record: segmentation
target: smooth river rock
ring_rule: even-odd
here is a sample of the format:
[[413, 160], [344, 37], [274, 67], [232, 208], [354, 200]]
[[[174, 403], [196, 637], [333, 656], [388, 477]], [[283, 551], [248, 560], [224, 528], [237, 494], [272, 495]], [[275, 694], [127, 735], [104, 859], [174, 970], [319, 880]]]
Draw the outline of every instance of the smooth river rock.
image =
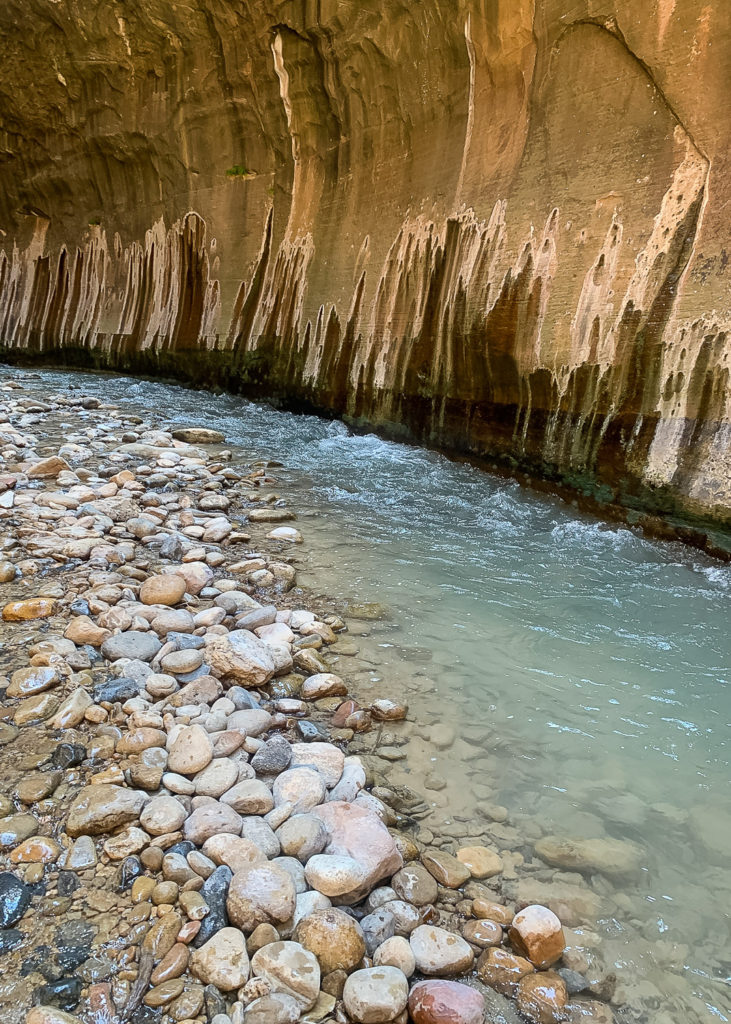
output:
[[386, 1024], [394, 1019], [406, 1008], [409, 991], [407, 979], [401, 971], [393, 967], [374, 967], [356, 971], [347, 978], [343, 991], [343, 1001], [348, 1015], [359, 1024]]
[[182, 775], [193, 775], [207, 767], [213, 759], [213, 744], [208, 733], [200, 726], [194, 724], [180, 729], [169, 749], [167, 767], [169, 771]]
[[320, 988], [320, 967], [315, 956], [296, 942], [284, 941], [266, 945], [257, 951], [252, 958], [251, 965], [252, 975], [269, 983], [271, 992], [282, 993], [296, 999], [303, 1013], [312, 1008], [317, 1000]]
[[419, 925], [411, 934], [409, 940], [415, 959], [417, 970], [426, 975], [446, 977], [454, 976], [470, 969], [474, 960], [474, 952], [468, 943], [461, 937], [445, 929], [429, 925]]
[[0, 928], [5, 929], [10, 927], [20, 920], [30, 905], [32, 893], [26, 884], [10, 872], [1, 872], [0, 877]]
[[131, 630], [110, 637], [102, 643], [101, 650], [103, 656], [111, 662], [122, 658], [137, 659], [144, 662], [150, 662], [160, 650], [162, 645], [154, 633], [135, 630]]
[[332, 744], [324, 742], [313, 742], [311, 743], [296, 743], [291, 746], [292, 755], [290, 768], [294, 768], [298, 766], [307, 765], [314, 767], [322, 777], [328, 790], [332, 788], [339, 782], [342, 775], [344, 766], [344, 754], [340, 749]]
[[535, 853], [550, 865], [573, 871], [598, 873], [613, 877], [633, 876], [637, 874], [643, 864], [643, 856], [641, 848], [631, 841], [606, 838], [586, 839], [563, 838], [555, 836], [546, 836], [535, 843]]
[[181, 600], [185, 592], [185, 580], [180, 576], [169, 574], [165, 574], [157, 576], [153, 576], [144, 581], [140, 588], [139, 597], [143, 604], [173, 606]]
[[565, 984], [559, 975], [552, 971], [544, 971], [524, 976], [518, 984], [516, 999], [518, 1008], [523, 1015], [536, 1024], [553, 1024], [562, 1019], [562, 1012], [567, 1002], [568, 996]]
[[248, 980], [250, 967], [245, 937], [238, 928], [226, 927], [219, 931], [203, 945], [193, 953], [190, 962], [190, 970], [205, 984], [214, 985], [223, 992], [233, 991], [241, 987]]
[[510, 941], [515, 951], [529, 960], [538, 968], [546, 968], [560, 959], [565, 947], [564, 933], [559, 918], [549, 909], [540, 905], [530, 905], [517, 913], [512, 922], [509, 932]]
[[241, 816], [229, 806], [220, 802], [214, 801], [196, 808], [187, 819], [183, 826], [184, 837], [197, 845], [202, 845], [210, 838], [226, 832], [237, 837], [241, 833], [242, 821]]
[[408, 1003], [409, 1013], [413, 1024], [482, 1024], [485, 1013], [485, 1000], [481, 993], [469, 986], [457, 982], [442, 980], [421, 981], [413, 986], [409, 995]]
[[149, 798], [147, 793], [110, 784], [99, 784], [84, 787], [74, 800], [71, 806], [67, 822], [67, 831], [70, 836], [96, 835], [110, 832], [121, 825], [136, 821]]
[[207, 635], [206, 640], [206, 659], [211, 666], [215, 674], [221, 678], [245, 687], [262, 687], [274, 676], [275, 664], [269, 648], [252, 633], [246, 630], [235, 630], [225, 635]]
[[364, 874], [364, 881], [355, 885], [352, 890], [339, 895], [341, 903], [353, 904], [366, 896], [380, 881], [391, 876], [403, 866], [403, 861], [394, 841], [383, 822], [371, 811], [350, 803], [335, 801], [315, 807], [311, 812], [322, 820], [328, 831], [330, 839], [323, 853], [334, 856], [351, 858], [359, 864]]
[[361, 927], [354, 918], [340, 910], [333, 908], [316, 911], [301, 919], [297, 925], [293, 934], [293, 938], [316, 956], [323, 974], [327, 974], [335, 970], [351, 971], [359, 964], [365, 955], [366, 947]]
[[230, 886], [227, 901], [227, 909], [230, 920], [246, 932], [250, 932], [258, 925], [264, 923], [278, 924], [291, 918], [295, 910], [296, 892], [292, 877], [286, 870], [272, 863], [251, 864], [239, 870], [235, 873]]

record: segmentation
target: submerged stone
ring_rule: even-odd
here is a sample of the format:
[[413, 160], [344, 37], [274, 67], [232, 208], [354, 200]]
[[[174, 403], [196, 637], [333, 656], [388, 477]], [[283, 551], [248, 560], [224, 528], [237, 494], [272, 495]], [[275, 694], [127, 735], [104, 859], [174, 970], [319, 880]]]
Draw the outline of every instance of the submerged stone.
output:
[[20, 879], [10, 872], [1, 872], [0, 877], [0, 928], [4, 929], [10, 927], [20, 920], [30, 905], [31, 899], [31, 891]]

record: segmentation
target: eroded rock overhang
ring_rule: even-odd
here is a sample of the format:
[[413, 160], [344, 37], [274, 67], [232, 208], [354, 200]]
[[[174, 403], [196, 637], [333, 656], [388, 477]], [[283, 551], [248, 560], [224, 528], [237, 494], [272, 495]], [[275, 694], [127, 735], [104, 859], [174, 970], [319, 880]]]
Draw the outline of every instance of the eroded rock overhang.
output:
[[701, 1], [613, 2], [611, 14], [592, 1], [517, 0], [513, 3], [259, 3], [231, 0], [92, 2], [6, 0], [0, 12], [2, 159], [0, 163], [0, 339], [5, 355], [167, 374], [269, 396], [529, 471], [610, 501], [727, 524], [731, 507], [728, 230], [730, 123], [725, 114], [731, 60], [731, 9]]

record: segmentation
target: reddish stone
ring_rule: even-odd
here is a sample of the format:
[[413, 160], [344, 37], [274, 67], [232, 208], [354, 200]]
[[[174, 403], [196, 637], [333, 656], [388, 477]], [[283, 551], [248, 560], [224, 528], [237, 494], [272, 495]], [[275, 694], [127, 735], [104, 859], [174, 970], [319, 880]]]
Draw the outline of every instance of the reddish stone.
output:
[[371, 716], [369, 711], [361, 709], [348, 716], [345, 721], [345, 727], [351, 729], [355, 732], [364, 732], [369, 730], [371, 726]]
[[195, 938], [199, 931], [201, 926], [201, 922], [197, 920], [188, 920], [183, 926], [177, 936], [177, 942], [182, 943], [187, 945]]
[[118, 1019], [116, 1008], [111, 997], [111, 985], [108, 983], [99, 983], [90, 985], [88, 997], [93, 1019], [97, 1024], [114, 1024]]
[[522, 977], [533, 972], [535, 967], [528, 960], [513, 954], [507, 950], [495, 947], [486, 950], [480, 957], [477, 964], [477, 974], [482, 981], [503, 995], [510, 997], [515, 995], [519, 983]]
[[485, 1012], [485, 998], [476, 990], [466, 985], [456, 982], [444, 980], [431, 980], [417, 983], [410, 991], [408, 1006], [410, 1015], [414, 1024], [482, 1024]]
[[340, 704], [333, 715], [332, 722], [333, 727], [340, 728], [344, 727], [346, 719], [352, 714], [361, 709], [360, 706], [355, 700], [349, 699]]
[[524, 976], [520, 981], [516, 996], [518, 1008], [523, 1015], [536, 1024], [552, 1024], [563, 1019], [563, 1011], [568, 998], [566, 986], [561, 977], [553, 971], [544, 971]]
[[509, 933], [509, 938], [514, 950], [540, 968], [547, 968], [560, 959], [565, 947], [563, 931], [559, 918], [549, 909], [540, 905], [531, 905], [518, 912], [513, 920]]

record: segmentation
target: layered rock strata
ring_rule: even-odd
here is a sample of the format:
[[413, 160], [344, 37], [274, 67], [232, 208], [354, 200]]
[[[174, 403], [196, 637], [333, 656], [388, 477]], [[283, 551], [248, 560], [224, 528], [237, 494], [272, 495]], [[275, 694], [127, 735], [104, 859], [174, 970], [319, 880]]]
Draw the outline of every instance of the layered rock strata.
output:
[[731, 56], [731, 10], [696, 0], [643, 4], [518, 0], [514, 3], [314, 4], [202, 0], [184, 6], [165, 0], [103, 4], [8, 0], [0, 12], [3, 154], [0, 170], [0, 336], [5, 357], [53, 360], [168, 374], [276, 398], [541, 475], [606, 500], [725, 523], [731, 508], [728, 230], [730, 126], [723, 117]]

